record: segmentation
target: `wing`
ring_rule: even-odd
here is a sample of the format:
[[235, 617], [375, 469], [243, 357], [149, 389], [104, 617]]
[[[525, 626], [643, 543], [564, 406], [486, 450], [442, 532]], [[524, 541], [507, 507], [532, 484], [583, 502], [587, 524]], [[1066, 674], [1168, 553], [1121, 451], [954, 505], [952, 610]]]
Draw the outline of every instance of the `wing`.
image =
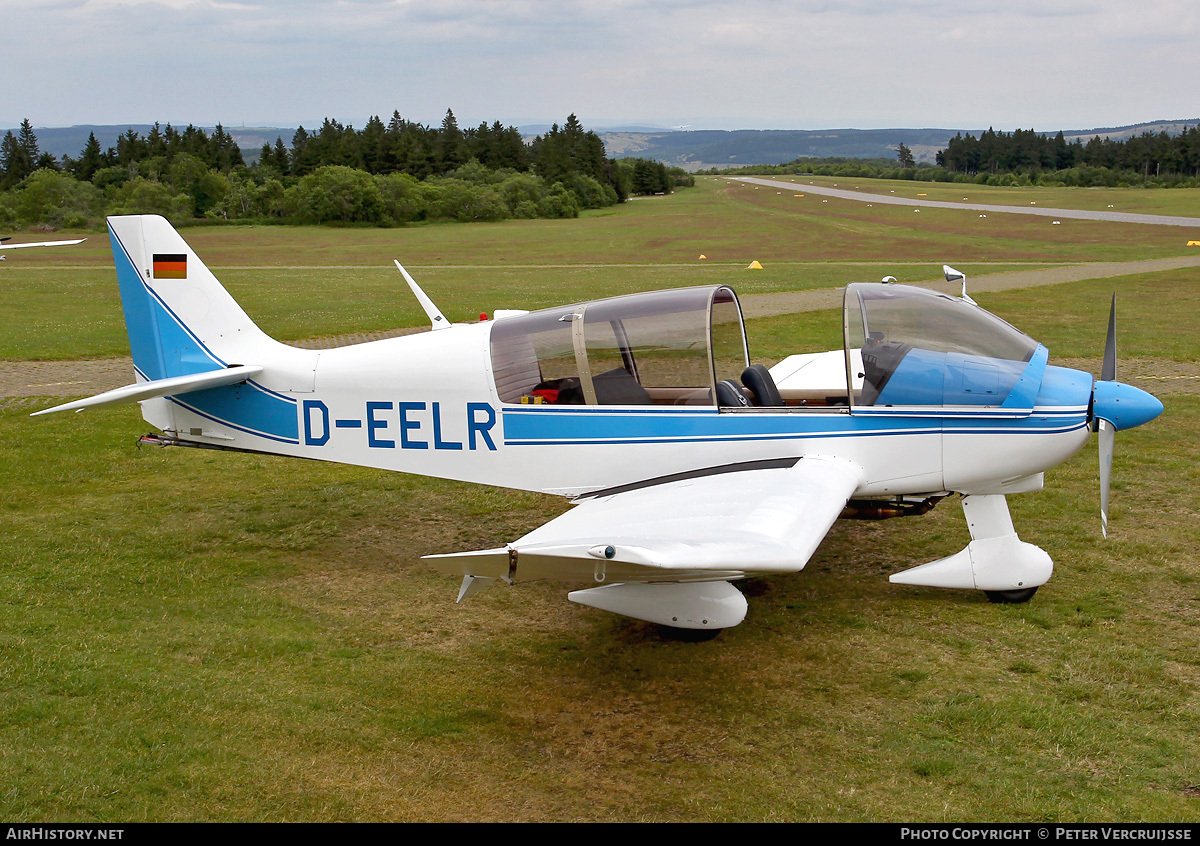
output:
[[[0, 250], [8, 250], [35, 247], [43, 247], [71, 245], [81, 243], [87, 239], [82, 237], [82, 239], [42, 242], [36, 242], [0, 245]], [[10, 238], [2, 238], [0, 241], [8, 241]]]
[[571, 510], [503, 548], [428, 557], [439, 570], [456, 575], [520, 581], [543, 579], [605, 583], [703, 582], [733, 579], [753, 574], [794, 572], [803, 568], [862, 479], [862, 470], [852, 463], [829, 457], [804, 457], [789, 467], [754, 466], [670, 481], [584, 498]]

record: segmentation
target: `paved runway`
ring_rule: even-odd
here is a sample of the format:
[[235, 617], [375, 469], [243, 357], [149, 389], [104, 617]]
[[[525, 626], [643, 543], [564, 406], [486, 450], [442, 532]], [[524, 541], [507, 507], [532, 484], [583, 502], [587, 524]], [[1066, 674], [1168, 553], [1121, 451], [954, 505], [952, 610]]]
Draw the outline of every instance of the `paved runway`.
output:
[[795, 191], [800, 188], [804, 192], [856, 201], [912, 207], [916, 206], [996, 213], [1009, 213], [1033, 215], [1047, 217], [1183, 227], [1189, 227], [1200, 230], [1200, 218], [1134, 213], [1002, 205], [906, 198], [813, 185], [751, 177], [726, 177], [727, 179], [766, 187]]

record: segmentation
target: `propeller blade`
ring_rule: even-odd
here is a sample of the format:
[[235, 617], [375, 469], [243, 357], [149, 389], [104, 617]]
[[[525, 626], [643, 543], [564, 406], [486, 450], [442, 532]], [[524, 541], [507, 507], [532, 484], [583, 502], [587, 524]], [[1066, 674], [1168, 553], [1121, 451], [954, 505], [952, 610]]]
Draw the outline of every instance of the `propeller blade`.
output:
[[[1102, 536], [1107, 540], [1107, 534], [1110, 488], [1112, 462], [1114, 453], [1116, 428], [1113, 424], [1100, 418], [1097, 426], [1099, 459]], [[1105, 348], [1100, 377], [1102, 381], [1115, 381], [1116, 377], [1115, 299], [1115, 291], [1112, 297]]]
[[1107, 533], [1111, 471], [1114, 449], [1116, 429], [1112, 424], [1104, 420], [1098, 420], [1098, 427], [1099, 466], [1100, 474], [1100, 488], [1102, 533], [1106, 540]]
[[1115, 292], [1112, 298], [1105, 349], [1100, 379], [1104, 381], [1116, 381], [1116, 350], [1115, 327]]

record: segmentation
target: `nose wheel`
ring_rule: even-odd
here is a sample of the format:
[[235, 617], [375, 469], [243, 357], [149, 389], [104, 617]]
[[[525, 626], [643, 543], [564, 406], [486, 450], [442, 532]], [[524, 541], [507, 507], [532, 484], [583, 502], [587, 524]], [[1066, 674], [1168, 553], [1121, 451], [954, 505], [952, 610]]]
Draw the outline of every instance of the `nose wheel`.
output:
[[1001, 604], [1019, 604], [1027, 602], [1033, 597], [1038, 588], [1036, 587], [1016, 590], [984, 591], [985, 594], [990, 602]]

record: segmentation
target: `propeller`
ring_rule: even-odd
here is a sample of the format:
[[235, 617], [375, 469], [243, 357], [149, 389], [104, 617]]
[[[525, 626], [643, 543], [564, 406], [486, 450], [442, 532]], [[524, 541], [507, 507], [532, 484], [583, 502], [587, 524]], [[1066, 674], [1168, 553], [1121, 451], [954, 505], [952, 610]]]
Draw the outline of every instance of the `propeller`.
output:
[[[1111, 469], [1115, 446], [1115, 428], [1105, 420], [1097, 418], [1098, 447], [1102, 532], [1103, 537], [1107, 540], [1107, 533], [1111, 475]], [[1115, 291], [1112, 296], [1104, 353], [1100, 377], [1101, 381], [1116, 382], [1115, 297]]]
[[1104, 381], [1116, 381], [1116, 349], [1115, 326], [1115, 292], [1111, 302], [1104, 355], [1100, 378]]
[[1098, 434], [1102, 534], [1107, 537], [1111, 474], [1116, 431], [1135, 427], [1151, 420], [1160, 415], [1164, 407], [1159, 400], [1145, 391], [1116, 381], [1115, 294], [1110, 309], [1106, 341], [1100, 377], [1094, 384], [1092, 403], [1093, 424]]

